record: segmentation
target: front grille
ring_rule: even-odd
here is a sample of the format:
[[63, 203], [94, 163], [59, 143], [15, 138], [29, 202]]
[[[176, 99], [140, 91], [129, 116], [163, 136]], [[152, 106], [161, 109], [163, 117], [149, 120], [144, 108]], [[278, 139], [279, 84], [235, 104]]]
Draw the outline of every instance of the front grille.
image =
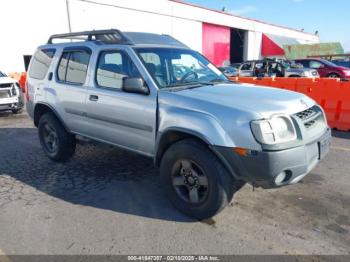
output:
[[12, 87], [13, 84], [11, 83], [3, 83], [5, 84], [0, 84], [0, 89], [3, 88], [8, 88]]
[[304, 111], [297, 113], [296, 116], [300, 118], [300, 119], [304, 121], [305, 120], [311, 117], [316, 114], [317, 114], [317, 106], [314, 106]]
[[315, 124], [316, 124], [316, 121], [312, 120], [313, 121], [310, 121], [306, 123], [304, 123], [304, 125], [307, 129], [310, 128]]
[[16, 96], [17, 93], [15, 84], [13, 83], [3, 83], [5, 84], [0, 84], [0, 98], [9, 98], [15, 96]]
[[322, 112], [319, 107], [315, 105], [315, 106], [312, 107], [308, 109], [295, 114], [295, 116], [299, 118], [303, 123], [305, 128], [308, 129], [309, 129], [317, 124], [318, 120], [318, 119], [322, 114]]
[[9, 92], [8, 91], [6, 92], [0, 92], [0, 99], [3, 98], [7, 98], [11, 97]]

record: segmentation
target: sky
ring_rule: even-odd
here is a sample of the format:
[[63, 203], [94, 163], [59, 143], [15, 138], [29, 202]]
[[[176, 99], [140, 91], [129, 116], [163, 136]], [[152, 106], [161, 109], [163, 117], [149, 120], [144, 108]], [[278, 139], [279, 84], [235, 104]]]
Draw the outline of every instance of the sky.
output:
[[261, 20], [267, 22], [294, 28], [297, 29], [303, 29], [307, 32], [313, 33], [317, 30], [320, 36], [321, 42], [341, 42], [346, 52], [350, 52], [350, 0], [186, 0], [184, 1], [219, 10], [225, 7], [228, 12], [245, 17]]

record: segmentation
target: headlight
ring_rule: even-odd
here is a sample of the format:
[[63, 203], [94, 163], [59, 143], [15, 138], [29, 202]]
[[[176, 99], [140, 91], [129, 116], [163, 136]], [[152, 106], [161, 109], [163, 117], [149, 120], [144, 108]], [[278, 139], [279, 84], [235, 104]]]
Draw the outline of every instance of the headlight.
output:
[[302, 76], [307, 77], [311, 76], [311, 72], [307, 71], [303, 71], [305, 72], [302, 72]]
[[350, 76], [350, 70], [344, 70], [343, 72], [346, 76]]
[[295, 140], [297, 137], [295, 128], [291, 118], [286, 115], [276, 115], [267, 120], [260, 120], [251, 122], [251, 127], [253, 134], [258, 141], [263, 144], [274, 144], [287, 142]]
[[17, 95], [17, 91], [16, 84], [12, 84], [11, 92], [13, 96], [16, 96]]

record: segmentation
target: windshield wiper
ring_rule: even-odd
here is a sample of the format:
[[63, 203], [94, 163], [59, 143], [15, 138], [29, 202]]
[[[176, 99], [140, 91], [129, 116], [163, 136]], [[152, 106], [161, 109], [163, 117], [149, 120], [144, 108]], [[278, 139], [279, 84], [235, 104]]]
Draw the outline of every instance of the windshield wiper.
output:
[[224, 79], [216, 78], [218, 79], [214, 79], [210, 80], [210, 83], [232, 83], [232, 81]]
[[168, 85], [164, 88], [172, 88], [176, 87], [185, 88], [191, 88], [199, 86], [208, 85], [212, 85], [215, 83], [204, 81], [197, 81], [199, 82], [195, 81], [197, 82], [182, 82]]

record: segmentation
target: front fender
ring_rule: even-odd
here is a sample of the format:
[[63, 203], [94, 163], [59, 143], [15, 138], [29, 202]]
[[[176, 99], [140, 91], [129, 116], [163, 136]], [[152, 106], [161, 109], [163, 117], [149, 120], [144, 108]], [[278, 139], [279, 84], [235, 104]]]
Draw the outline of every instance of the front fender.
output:
[[191, 134], [200, 138], [208, 144], [210, 145], [230, 147], [235, 147], [235, 143], [234, 143], [229, 135], [224, 129], [218, 120], [214, 117], [208, 114], [203, 112], [190, 110], [181, 108], [167, 107], [159, 110], [160, 114], [159, 120], [158, 131], [162, 134], [166, 133], [168, 130], [181, 131]]

